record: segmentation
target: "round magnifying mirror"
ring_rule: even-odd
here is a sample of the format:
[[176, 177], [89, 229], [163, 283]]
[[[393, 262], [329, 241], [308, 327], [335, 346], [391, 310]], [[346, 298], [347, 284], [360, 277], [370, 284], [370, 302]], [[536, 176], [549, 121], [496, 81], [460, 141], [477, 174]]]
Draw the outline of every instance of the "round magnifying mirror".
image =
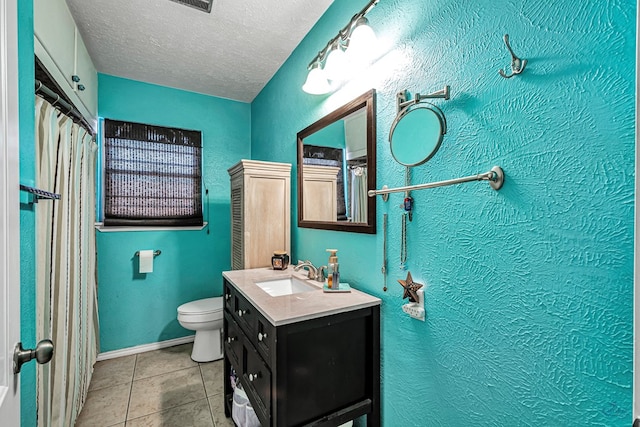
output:
[[400, 112], [392, 125], [389, 138], [392, 155], [397, 162], [405, 166], [419, 166], [433, 157], [439, 148], [446, 130], [446, 124], [443, 113], [434, 105], [426, 106], [421, 105], [408, 108], [410, 110]]

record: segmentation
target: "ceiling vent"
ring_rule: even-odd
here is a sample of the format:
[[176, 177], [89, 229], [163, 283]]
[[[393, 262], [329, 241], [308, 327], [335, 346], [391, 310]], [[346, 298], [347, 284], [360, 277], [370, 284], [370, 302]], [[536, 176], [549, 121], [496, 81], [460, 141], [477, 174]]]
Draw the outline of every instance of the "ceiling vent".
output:
[[213, 0], [171, 0], [173, 1], [202, 11], [207, 13], [211, 13], [212, 4]]

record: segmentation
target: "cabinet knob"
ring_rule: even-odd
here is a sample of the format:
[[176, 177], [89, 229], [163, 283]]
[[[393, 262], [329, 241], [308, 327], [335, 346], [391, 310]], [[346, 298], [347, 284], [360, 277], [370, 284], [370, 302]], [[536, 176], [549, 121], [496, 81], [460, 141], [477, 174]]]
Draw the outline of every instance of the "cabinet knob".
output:
[[79, 91], [83, 91], [85, 90], [85, 86], [81, 84], [79, 84], [78, 83], [77, 88]]
[[227, 294], [226, 293], [225, 298], [227, 301], [230, 300], [231, 296], [231, 294]]
[[78, 83], [80, 80], [79, 76], [77, 75], [72, 75], [72, 81], [76, 83]]
[[267, 338], [267, 334], [265, 333], [259, 333], [258, 336], [258, 341], [262, 341]]
[[260, 377], [260, 372], [259, 372], [255, 374], [249, 374], [249, 380], [252, 381], [252, 382]]
[[246, 310], [242, 311], [244, 310], [238, 310], [238, 316], [241, 317], [245, 314], [248, 312]]
[[227, 340], [228, 343], [232, 343], [232, 342], [237, 340], [237, 338], [235, 337], [228, 337]]

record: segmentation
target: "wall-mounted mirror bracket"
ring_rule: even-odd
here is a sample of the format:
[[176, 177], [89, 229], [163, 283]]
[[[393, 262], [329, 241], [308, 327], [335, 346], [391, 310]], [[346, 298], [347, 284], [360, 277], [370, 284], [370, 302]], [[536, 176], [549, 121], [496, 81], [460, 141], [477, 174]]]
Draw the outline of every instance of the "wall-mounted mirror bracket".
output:
[[397, 93], [396, 98], [396, 103], [397, 107], [396, 112], [399, 113], [402, 109], [401, 105], [404, 105], [407, 101], [409, 96], [407, 91], [406, 89]]
[[444, 88], [438, 91], [425, 95], [418, 93], [416, 93], [413, 99], [409, 99], [409, 95], [407, 89], [397, 93], [397, 113], [400, 113], [403, 109], [416, 104], [422, 100], [429, 99], [439, 99], [450, 100], [450, 86], [445, 84]]

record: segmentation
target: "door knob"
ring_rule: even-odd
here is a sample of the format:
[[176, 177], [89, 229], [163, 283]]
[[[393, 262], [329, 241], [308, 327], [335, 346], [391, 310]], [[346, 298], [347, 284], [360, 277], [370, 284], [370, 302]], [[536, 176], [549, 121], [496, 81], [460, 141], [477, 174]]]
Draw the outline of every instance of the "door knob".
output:
[[52, 341], [48, 339], [44, 339], [38, 343], [35, 349], [23, 349], [21, 342], [17, 343], [14, 352], [13, 360], [14, 374], [20, 373], [23, 364], [35, 358], [39, 364], [43, 364], [47, 363], [52, 359], [54, 351], [54, 346]]

